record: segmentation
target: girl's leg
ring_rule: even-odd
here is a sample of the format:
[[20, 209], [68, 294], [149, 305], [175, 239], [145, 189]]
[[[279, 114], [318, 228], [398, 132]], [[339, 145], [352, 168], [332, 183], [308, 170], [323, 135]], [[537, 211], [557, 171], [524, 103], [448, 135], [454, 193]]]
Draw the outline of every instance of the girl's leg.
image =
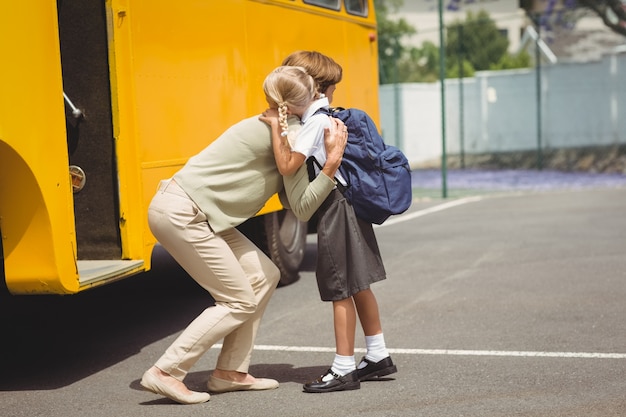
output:
[[[369, 361], [377, 362], [389, 356], [388, 352], [385, 345], [377, 301], [371, 289], [367, 289], [353, 295], [360, 322], [364, 332], [367, 350], [366, 357]], [[360, 366], [364, 366], [361, 362]]]
[[367, 289], [357, 293], [353, 296], [360, 322], [364, 332], [365, 336], [373, 336], [382, 333], [382, 328], [377, 301], [371, 289]]
[[335, 332], [336, 348], [336, 353], [335, 358], [331, 367], [326, 373], [314, 381], [306, 383], [303, 387], [305, 392], [330, 392], [337, 391], [352, 390], [360, 388], [360, 382], [358, 378], [354, 356], [354, 351], [356, 324], [356, 311], [352, 297], [338, 301], [333, 301], [334, 328]]
[[356, 323], [356, 311], [353, 299], [350, 298], [338, 301], [333, 301], [334, 326], [336, 345], [336, 354], [344, 356], [353, 356], [354, 354]]
[[366, 289], [358, 293], [353, 296], [365, 337], [367, 351], [365, 356], [358, 365], [357, 372], [358, 376], [361, 381], [391, 374], [397, 372], [397, 368], [393, 363], [386, 348], [377, 301], [371, 289]]

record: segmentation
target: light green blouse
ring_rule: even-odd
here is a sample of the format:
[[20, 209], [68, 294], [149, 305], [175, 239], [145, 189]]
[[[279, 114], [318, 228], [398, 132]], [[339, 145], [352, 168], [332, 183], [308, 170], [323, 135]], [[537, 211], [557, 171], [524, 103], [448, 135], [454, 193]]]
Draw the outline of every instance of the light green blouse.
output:
[[283, 205], [291, 209], [299, 220], [308, 221], [315, 212], [330, 193], [336, 186], [334, 181], [321, 171], [314, 181], [310, 182], [307, 169], [305, 162], [294, 175], [283, 177], [284, 189], [279, 195], [280, 200]]
[[[255, 215], [272, 195], [283, 189], [283, 179], [277, 169], [272, 148], [270, 129], [268, 125], [259, 120], [259, 116], [254, 116], [236, 123], [202, 151], [191, 158], [173, 177], [176, 182], [190, 197], [206, 215], [213, 230], [217, 233], [236, 226]], [[334, 186], [333, 180], [324, 175], [320, 175], [309, 184], [305, 164], [291, 179], [285, 179], [285, 185], [290, 191], [290, 201], [295, 213], [298, 217], [310, 217], [329, 194]], [[288, 120], [291, 131], [299, 129], [299, 119], [291, 116]]]

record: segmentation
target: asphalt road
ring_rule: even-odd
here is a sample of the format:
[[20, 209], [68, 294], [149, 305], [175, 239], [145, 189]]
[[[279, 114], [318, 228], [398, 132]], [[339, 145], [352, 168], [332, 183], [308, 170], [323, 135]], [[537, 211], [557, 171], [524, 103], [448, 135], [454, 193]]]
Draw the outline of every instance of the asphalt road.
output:
[[[0, 415], [5, 416], [221, 416], [550, 416], [626, 416], [626, 188], [605, 188], [546, 192], [491, 193], [484, 197], [441, 200], [434, 198], [417, 200], [408, 213], [376, 229], [389, 278], [373, 287], [380, 305], [387, 344], [400, 371], [388, 380], [363, 383], [360, 390], [325, 394], [303, 394], [301, 384], [323, 372], [334, 358], [331, 307], [319, 301], [314, 276], [315, 242], [311, 236], [301, 280], [292, 285], [278, 289], [268, 308], [258, 336], [251, 371], [254, 375], [277, 378], [281, 388], [266, 392], [243, 392], [214, 395], [208, 403], [185, 407], [140, 389], [139, 378], [191, 319], [211, 301], [162, 251], [155, 254], [154, 271], [77, 296], [0, 299], [1, 328]], [[192, 370], [186, 381], [192, 389], [202, 390], [218, 352], [213, 348]], [[357, 347], [363, 348], [362, 332], [357, 332]]]

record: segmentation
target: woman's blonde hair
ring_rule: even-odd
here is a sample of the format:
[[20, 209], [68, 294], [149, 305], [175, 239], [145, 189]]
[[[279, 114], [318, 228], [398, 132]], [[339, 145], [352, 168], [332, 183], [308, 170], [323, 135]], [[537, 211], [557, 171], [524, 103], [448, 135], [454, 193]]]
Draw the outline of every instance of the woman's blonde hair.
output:
[[294, 52], [284, 59], [281, 65], [297, 66], [302, 67], [306, 70], [308, 74], [312, 76], [317, 85], [318, 94], [324, 94], [330, 86], [338, 84], [342, 79], [342, 67], [331, 58], [317, 51], [301, 51]]
[[280, 66], [270, 73], [266, 78], [263, 84], [263, 88], [268, 102], [271, 106], [277, 106], [279, 114], [279, 121], [282, 131], [281, 135], [286, 136], [288, 131], [287, 114], [288, 107], [307, 107], [313, 101], [316, 91], [316, 85], [312, 77], [308, 75], [304, 68], [295, 66]]

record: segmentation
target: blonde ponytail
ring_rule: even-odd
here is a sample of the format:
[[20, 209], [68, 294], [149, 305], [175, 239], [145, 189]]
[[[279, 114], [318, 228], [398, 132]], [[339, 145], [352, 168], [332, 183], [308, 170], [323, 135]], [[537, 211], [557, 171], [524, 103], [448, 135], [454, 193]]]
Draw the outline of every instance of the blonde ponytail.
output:
[[288, 124], [287, 120], [288, 114], [287, 115], [288, 108], [286, 102], [282, 102], [278, 104], [278, 109], [279, 117], [278, 117], [280, 128], [281, 126], [281, 136], [285, 137], [288, 133]]
[[316, 92], [316, 86], [312, 77], [310, 77], [302, 67], [288, 66], [282, 66], [277, 68], [268, 75], [264, 81], [263, 88], [268, 102], [270, 106], [278, 108], [279, 116], [279, 122], [281, 129], [281, 136], [286, 137], [288, 133], [288, 124], [287, 120], [289, 107], [307, 107], [314, 100]]

